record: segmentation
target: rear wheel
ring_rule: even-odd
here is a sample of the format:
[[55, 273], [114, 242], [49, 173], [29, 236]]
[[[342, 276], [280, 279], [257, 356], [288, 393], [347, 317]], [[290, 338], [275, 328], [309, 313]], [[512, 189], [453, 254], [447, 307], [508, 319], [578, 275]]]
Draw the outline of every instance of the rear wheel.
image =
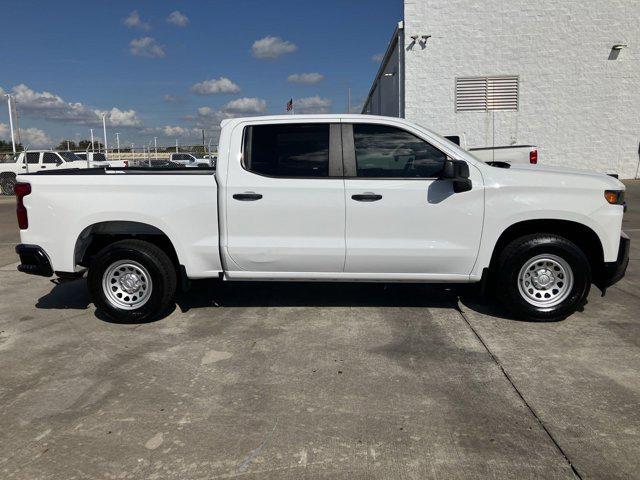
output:
[[0, 177], [0, 190], [3, 195], [14, 195], [14, 187], [17, 182], [15, 175], [11, 174], [6, 174]]
[[138, 240], [123, 240], [107, 246], [97, 254], [89, 270], [88, 279], [89, 290], [96, 307], [112, 319], [124, 322], [137, 322], [150, 320], [167, 310], [171, 303], [176, 289], [176, 271], [169, 257], [158, 247], [150, 243]]
[[551, 321], [560, 320], [570, 315], [583, 306], [590, 290], [591, 280], [591, 272], [588, 260], [583, 251], [573, 243], [563, 237], [547, 234], [535, 234], [519, 238], [511, 242], [503, 251], [497, 263], [494, 288], [503, 304], [519, 318], [537, 321]]

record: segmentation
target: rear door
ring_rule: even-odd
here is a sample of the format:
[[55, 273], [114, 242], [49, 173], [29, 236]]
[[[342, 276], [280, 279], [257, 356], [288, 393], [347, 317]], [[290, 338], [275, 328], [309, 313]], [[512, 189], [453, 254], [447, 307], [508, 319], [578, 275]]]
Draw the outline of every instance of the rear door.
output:
[[346, 213], [346, 257], [345, 272], [386, 274], [400, 278], [422, 275], [426, 278], [446, 281], [465, 280], [474, 265], [479, 246], [484, 207], [482, 181], [478, 170], [470, 164], [473, 190], [454, 194], [451, 180], [439, 179], [447, 154], [420, 137], [418, 133], [399, 127], [373, 123], [343, 124]]
[[[326, 122], [240, 124], [232, 133], [232, 145], [241, 146], [241, 157], [230, 156], [225, 190], [226, 216], [226, 248], [231, 264], [226, 266], [229, 277], [239, 276], [241, 271], [256, 272], [279, 272], [282, 276], [289, 272], [343, 272], [345, 256], [345, 205], [341, 158], [340, 125]], [[232, 146], [231, 151], [240, 151]]]
[[58, 167], [59, 162], [61, 161], [60, 157], [56, 153], [52, 152], [43, 152], [42, 165], [42, 169], [54, 169]]

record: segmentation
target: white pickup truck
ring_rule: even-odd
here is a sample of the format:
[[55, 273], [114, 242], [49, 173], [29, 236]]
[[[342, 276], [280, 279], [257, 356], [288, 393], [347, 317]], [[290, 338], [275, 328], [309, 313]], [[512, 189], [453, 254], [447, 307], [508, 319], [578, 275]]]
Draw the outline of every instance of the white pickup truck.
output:
[[207, 158], [199, 158], [189, 153], [171, 153], [169, 157], [169, 161], [180, 164], [185, 166], [194, 167], [215, 167], [215, 160]]
[[458, 145], [472, 154], [478, 159], [484, 162], [491, 163], [528, 164], [534, 165], [538, 164], [538, 147], [534, 145], [517, 145], [486, 147], [471, 147], [466, 144], [465, 137], [456, 136], [444, 136], [449, 140]]
[[112, 319], [140, 321], [163, 313], [170, 305], [178, 287], [193, 279], [219, 277], [228, 281], [258, 280], [475, 283], [487, 284], [518, 318], [537, 320], [554, 320], [566, 317], [584, 304], [592, 283], [604, 290], [623, 276], [628, 262], [629, 238], [621, 231], [625, 186], [616, 179], [602, 174], [547, 167], [487, 165], [433, 132], [398, 118], [354, 115], [301, 115], [230, 119], [222, 122], [217, 169], [156, 170], [152, 169], [96, 170], [43, 172], [20, 176], [16, 191], [21, 243], [15, 248], [21, 259], [19, 271], [47, 276], [79, 274], [88, 268], [88, 284], [95, 305]]
[[0, 188], [3, 195], [12, 195], [17, 175], [23, 173], [29, 173], [44, 170], [57, 169], [82, 168], [86, 168], [86, 159], [84, 162], [72, 152], [64, 151], [42, 150], [30, 150], [13, 154], [0, 161]]

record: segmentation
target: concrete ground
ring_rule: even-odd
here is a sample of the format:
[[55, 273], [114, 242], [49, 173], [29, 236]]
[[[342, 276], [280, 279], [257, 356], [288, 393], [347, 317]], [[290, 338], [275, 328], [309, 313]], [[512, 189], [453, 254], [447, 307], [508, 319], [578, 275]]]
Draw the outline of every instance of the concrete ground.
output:
[[602, 299], [595, 287], [584, 310], [559, 323], [531, 323], [514, 320], [499, 308], [462, 295], [466, 291], [425, 285], [305, 284], [270, 283], [222, 285], [216, 282], [197, 282], [169, 317], [153, 323], [133, 325], [112, 324], [95, 315], [84, 280], [58, 285], [47, 279], [16, 273], [13, 246], [18, 240], [12, 198], [0, 202], [0, 479], [145, 478], [179, 479], [250, 478], [393, 478], [414, 479], [541, 478], [640, 479], [640, 183], [630, 181], [625, 228], [632, 238], [632, 260], [626, 277]]

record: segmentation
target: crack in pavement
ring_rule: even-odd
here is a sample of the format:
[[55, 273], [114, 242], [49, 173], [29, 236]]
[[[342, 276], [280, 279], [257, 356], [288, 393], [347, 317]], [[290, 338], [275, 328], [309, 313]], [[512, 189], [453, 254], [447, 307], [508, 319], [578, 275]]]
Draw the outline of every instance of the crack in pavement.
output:
[[549, 430], [535, 410], [526, 399], [511, 377], [501, 363], [497, 357], [491, 350], [480, 334], [473, 326], [458, 303], [455, 307], [465, 322], [478, 340], [483, 346], [491, 358], [501, 371], [516, 393], [544, 431], [558, 451], [562, 456], [569, 466], [577, 479], [583, 480], [583, 478], [567, 454], [556, 439]]

